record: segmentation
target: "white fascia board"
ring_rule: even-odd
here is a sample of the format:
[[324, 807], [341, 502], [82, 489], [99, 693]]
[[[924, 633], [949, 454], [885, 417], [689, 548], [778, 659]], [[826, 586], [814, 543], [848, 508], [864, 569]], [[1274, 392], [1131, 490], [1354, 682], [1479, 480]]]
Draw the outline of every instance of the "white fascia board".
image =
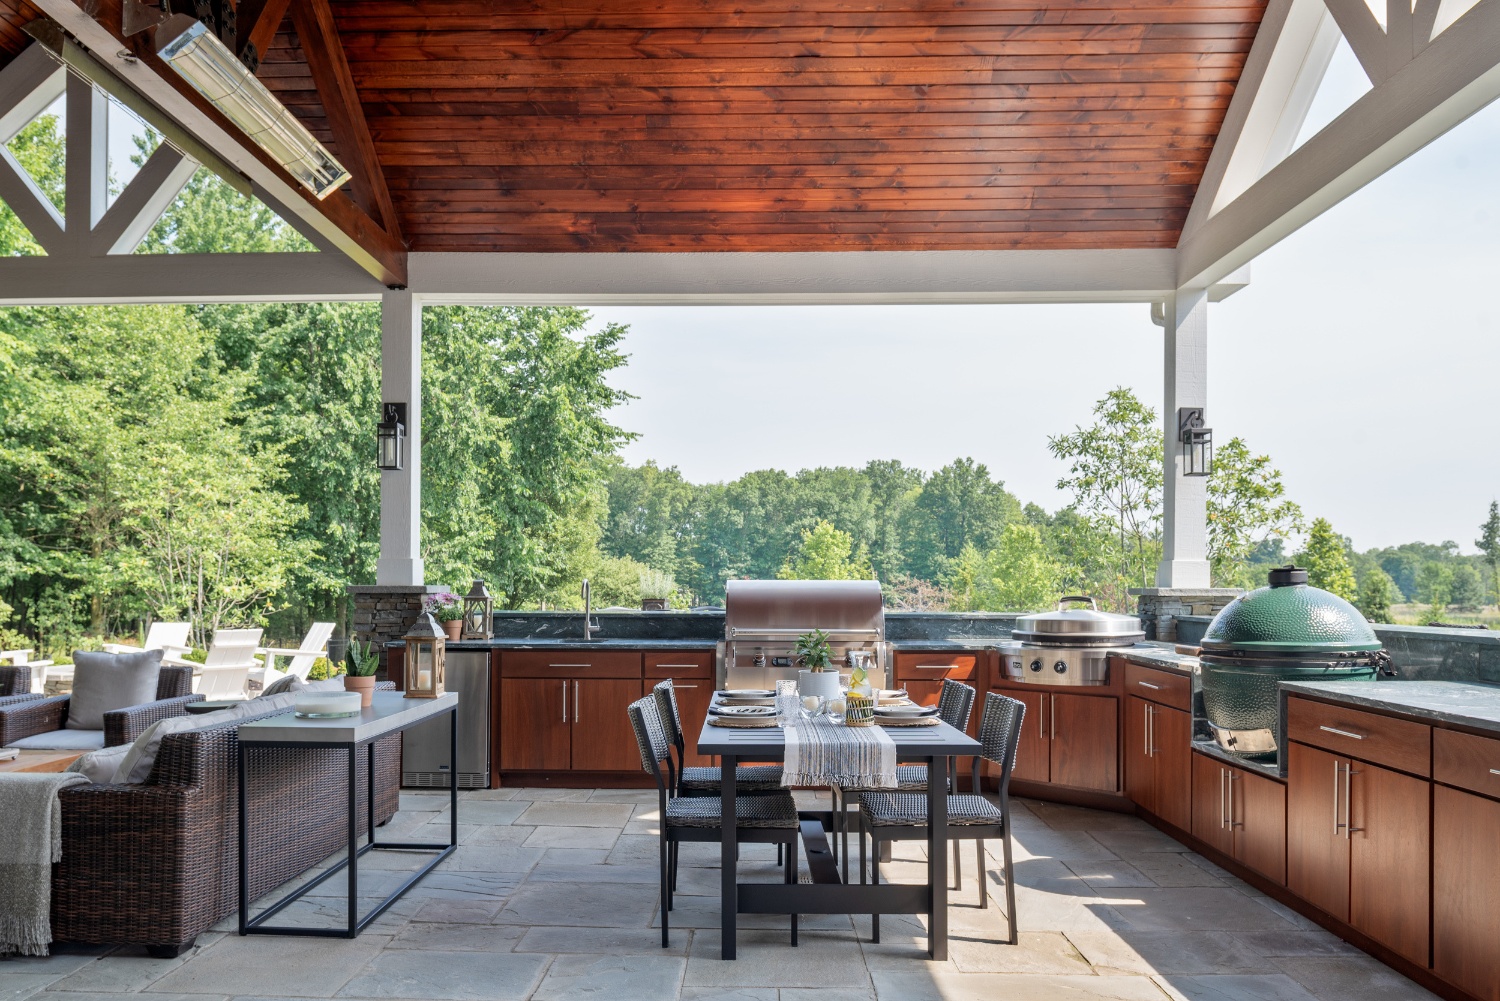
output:
[[250, 254], [151, 254], [49, 258], [44, 256], [0, 258], [0, 306], [178, 303], [236, 303], [318, 301], [378, 301], [385, 286], [343, 255], [316, 253], [254, 253]]
[[1500, 97], [1500, 0], [1483, 0], [1391, 77], [1359, 98], [1350, 108], [1183, 239], [1179, 246], [1178, 286], [1200, 288], [1224, 277]]
[[1175, 251], [1155, 249], [1116, 250], [892, 251], [779, 253], [410, 253], [408, 287], [426, 303], [517, 305], [643, 305], [704, 304], [741, 305], [1061, 303], [1072, 302], [1146, 302], [1174, 289]]

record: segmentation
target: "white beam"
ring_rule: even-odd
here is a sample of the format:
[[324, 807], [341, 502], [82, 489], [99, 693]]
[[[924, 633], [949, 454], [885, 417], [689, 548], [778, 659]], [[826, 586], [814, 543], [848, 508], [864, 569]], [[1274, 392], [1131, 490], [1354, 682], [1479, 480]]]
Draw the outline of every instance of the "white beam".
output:
[[1209, 285], [1239, 267], [1342, 200], [1500, 96], [1500, 0], [1483, 0], [1422, 50], [1398, 72], [1360, 98], [1352, 106], [1179, 243], [1179, 285], [1186, 287]]
[[136, 249], [195, 173], [199, 165], [171, 146], [162, 143], [152, 154], [109, 208], [92, 233], [90, 252], [96, 255], [112, 254], [129, 255]]
[[1362, 67], [1373, 84], [1379, 85], [1390, 76], [1390, 50], [1385, 30], [1375, 16], [1365, 0], [1325, 0], [1326, 5]]
[[158, 254], [118, 255], [80, 259], [37, 257], [0, 257], [0, 306], [127, 304], [173, 302], [198, 303], [378, 300], [385, 287], [343, 256], [318, 253], [257, 253], [249, 254]]
[[1186, 239], [1223, 205], [1235, 198], [1291, 151], [1334, 53], [1341, 34], [1322, 0], [1271, 0], [1264, 16], [1184, 224], [1182, 239]]
[[382, 401], [406, 403], [406, 436], [404, 469], [381, 472], [380, 531], [380, 551], [376, 571], [376, 585], [420, 585], [425, 583], [420, 544], [421, 498], [421, 300], [410, 292], [390, 290], [382, 296], [381, 337]]
[[409, 257], [410, 288], [430, 303], [611, 305], [616, 304], [904, 304], [1059, 302], [1150, 302], [1175, 288], [1173, 250], [1003, 250], [999, 251], [774, 253], [412, 253]]
[[0, 71], [0, 145], [7, 143], [23, 128], [65, 92], [65, 77], [63, 68], [37, 46], [33, 45], [24, 50]]
[[104, 215], [108, 198], [108, 104], [106, 96], [80, 77], [70, 75], [67, 82], [66, 99], [67, 115], [65, 141], [65, 228], [69, 244], [80, 254], [86, 254], [93, 228]]
[[1156, 586], [1171, 588], [1201, 588], [1210, 586], [1210, 569], [1207, 557], [1207, 478], [1183, 476], [1177, 412], [1179, 407], [1207, 407], [1207, 315], [1209, 296], [1205, 289], [1182, 289], [1166, 299], [1164, 334], [1164, 403], [1162, 416], [1165, 434], [1163, 509], [1163, 558], [1157, 572]]
[[14, 158], [6, 147], [0, 146], [0, 200], [10, 208], [39, 245], [49, 254], [63, 252], [65, 241], [63, 218], [51, 201], [38, 187], [32, 177]]

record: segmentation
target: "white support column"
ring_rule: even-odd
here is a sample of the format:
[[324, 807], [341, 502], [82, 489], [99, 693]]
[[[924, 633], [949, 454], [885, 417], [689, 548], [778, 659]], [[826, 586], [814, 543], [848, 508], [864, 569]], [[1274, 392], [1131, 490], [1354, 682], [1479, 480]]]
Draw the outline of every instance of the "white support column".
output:
[[381, 542], [376, 574], [376, 585], [424, 585], [424, 567], [420, 552], [421, 487], [421, 301], [408, 290], [387, 290], [382, 297], [382, 401], [406, 403], [406, 440], [404, 469], [381, 472]]
[[1158, 588], [1208, 588], [1211, 580], [1207, 554], [1206, 477], [1187, 477], [1182, 474], [1181, 448], [1178, 439], [1178, 408], [1186, 406], [1207, 407], [1207, 310], [1209, 297], [1206, 289], [1180, 289], [1165, 302], [1164, 347], [1164, 424], [1165, 428], [1163, 558], [1156, 575]]

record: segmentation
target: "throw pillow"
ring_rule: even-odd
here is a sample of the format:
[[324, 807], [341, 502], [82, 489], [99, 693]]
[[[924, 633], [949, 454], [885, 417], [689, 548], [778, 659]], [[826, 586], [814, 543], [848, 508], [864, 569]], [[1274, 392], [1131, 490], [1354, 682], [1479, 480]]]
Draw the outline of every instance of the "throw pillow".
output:
[[83, 774], [92, 784], [111, 784], [119, 765], [133, 745], [125, 744], [93, 751], [83, 755], [67, 767], [66, 771]]
[[162, 655], [161, 649], [123, 654], [75, 651], [73, 687], [65, 726], [70, 729], [103, 730], [103, 713], [155, 701]]
[[288, 675], [279, 679], [266, 688], [257, 698], [264, 698], [294, 691], [302, 684], [301, 679], [295, 675]]

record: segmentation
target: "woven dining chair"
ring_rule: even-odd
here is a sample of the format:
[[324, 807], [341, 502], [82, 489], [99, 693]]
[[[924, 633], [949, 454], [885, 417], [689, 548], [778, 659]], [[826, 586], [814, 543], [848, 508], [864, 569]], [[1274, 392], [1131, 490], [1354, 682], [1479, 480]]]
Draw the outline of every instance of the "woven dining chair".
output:
[[[971, 686], [949, 679], [944, 679], [940, 691], [937, 717], [961, 732], [967, 732], [977, 691]], [[848, 882], [848, 813], [849, 797], [852, 793], [857, 822], [862, 793], [872, 790], [848, 788], [834, 788], [834, 819], [840, 844], [843, 881]], [[897, 791], [925, 792], [928, 785], [928, 768], [926, 764], [897, 764]], [[961, 868], [958, 847], [954, 844], [954, 889], [962, 889]], [[954, 775], [953, 760], [949, 759], [949, 792], [954, 790]], [[856, 836], [863, 838], [862, 827]]]
[[[974, 840], [979, 864], [980, 907], [988, 908], [988, 883], [984, 866], [985, 840], [1000, 839], [1003, 845], [1003, 872], [1006, 892], [1009, 935], [1006, 944], [1017, 944], [1017, 932], [1008, 788], [1025, 710], [1022, 702], [994, 692], [987, 692], [979, 732], [982, 754], [973, 760], [973, 788], [979, 790], [980, 758], [999, 764], [998, 805], [981, 794], [948, 794], [946, 835], [951, 841]], [[928, 836], [927, 794], [907, 792], [867, 792], [861, 797], [861, 825], [871, 839], [870, 881], [878, 885], [880, 852], [882, 844], [898, 840], [925, 840]], [[880, 942], [879, 915], [872, 915], [872, 942]], [[864, 838], [860, 840], [860, 880], [864, 882]]]
[[[670, 745], [655, 695], [636, 700], [626, 708], [638, 745], [643, 770], [654, 777], [658, 791], [660, 824], [659, 845], [662, 947], [669, 948], [669, 914], [674, 902], [678, 845], [682, 842], [717, 842], [721, 840], [722, 804], [720, 797], [675, 795], [661, 766], [670, 760]], [[782, 790], [774, 794], [764, 793], [735, 797], [735, 821], [740, 843], [773, 843], [785, 849], [784, 881], [794, 883], [797, 871], [797, 844], [801, 827], [791, 792]], [[791, 945], [797, 945], [798, 916], [791, 915]]]
[[[653, 687], [652, 695], [657, 701], [659, 716], [669, 741], [676, 753], [675, 762], [668, 758], [669, 783], [679, 795], [719, 795], [722, 782], [722, 769], [716, 766], [686, 766], [685, 761], [685, 739], [673, 682], [670, 678], [659, 682]], [[782, 792], [782, 765], [739, 765], [736, 769], [737, 792]]]

